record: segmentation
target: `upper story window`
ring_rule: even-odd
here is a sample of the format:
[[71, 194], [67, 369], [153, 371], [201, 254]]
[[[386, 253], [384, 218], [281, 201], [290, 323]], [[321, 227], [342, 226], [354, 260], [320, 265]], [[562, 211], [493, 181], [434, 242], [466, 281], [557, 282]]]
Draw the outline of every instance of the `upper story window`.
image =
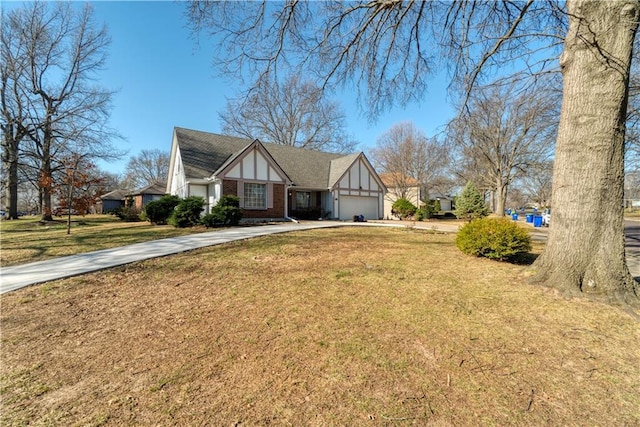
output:
[[251, 183], [244, 183], [244, 209], [266, 209], [267, 189], [267, 184]]

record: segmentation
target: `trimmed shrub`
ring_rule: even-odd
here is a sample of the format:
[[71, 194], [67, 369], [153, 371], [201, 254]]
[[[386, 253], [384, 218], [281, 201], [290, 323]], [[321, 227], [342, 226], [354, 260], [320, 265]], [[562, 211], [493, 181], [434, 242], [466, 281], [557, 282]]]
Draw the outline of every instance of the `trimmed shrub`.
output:
[[427, 219], [432, 218], [437, 211], [435, 205], [434, 201], [430, 200], [421, 206], [416, 212], [415, 216], [416, 220], [421, 221]]
[[204, 209], [204, 198], [199, 196], [191, 196], [180, 201], [173, 211], [168, 220], [169, 224], [179, 228], [191, 227], [199, 224], [201, 219], [200, 216]]
[[504, 218], [497, 219], [493, 218], [480, 218], [471, 221], [459, 229], [456, 239], [456, 245], [463, 253], [480, 257], [503, 261], [511, 259], [519, 254], [527, 252], [531, 250], [531, 240], [528, 231], [520, 227], [514, 222]]
[[159, 199], [148, 203], [144, 208], [144, 212], [149, 222], [155, 225], [161, 225], [166, 224], [168, 219], [171, 215], [176, 207], [181, 201], [180, 197], [173, 195], [165, 195]]
[[112, 211], [118, 218], [126, 222], [136, 222], [141, 220], [140, 213], [135, 207], [131, 206], [123, 206], [116, 210], [117, 211]]
[[478, 218], [485, 217], [490, 213], [482, 195], [472, 182], [468, 182], [464, 188], [461, 195], [456, 200], [456, 206], [455, 213], [457, 218], [469, 221]]
[[242, 218], [242, 211], [239, 207], [239, 197], [228, 195], [222, 197], [216, 205], [212, 208], [211, 213], [207, 214], [201, 219], [201, 223], [207, 227], [232, 226], [237, 226]]
[[399, 198], [393, 203], [392, 208], [392, 214], [403, 220], [412, 217], [416, 213], [417, 209], [415, 205], [414, 205], [408, 200], [404, 198]]

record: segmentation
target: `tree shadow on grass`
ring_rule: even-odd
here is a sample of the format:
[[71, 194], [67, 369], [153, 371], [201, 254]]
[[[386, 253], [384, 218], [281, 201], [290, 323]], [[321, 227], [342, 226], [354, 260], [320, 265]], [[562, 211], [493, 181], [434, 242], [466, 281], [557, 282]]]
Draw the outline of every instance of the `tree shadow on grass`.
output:
[[524, 253], [521, 253], [513, 257], [506, 262], [516, 265], [525, 266], [529, 266], [533, 264], [535, 260], [539, 257], [540, 254], [528, 252]]

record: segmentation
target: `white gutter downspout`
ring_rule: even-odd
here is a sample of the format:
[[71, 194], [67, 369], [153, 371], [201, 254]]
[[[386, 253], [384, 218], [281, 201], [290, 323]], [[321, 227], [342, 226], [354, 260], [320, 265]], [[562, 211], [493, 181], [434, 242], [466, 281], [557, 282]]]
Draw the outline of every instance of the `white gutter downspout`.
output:
[[299, 221], [295, 219], [290, 217], [287, 215], [288, 211], [288, 201], [289, 189], [293, 187], [291, 185], [287, 187], [285, 187], [285, 197], [284, 204], [285, 208], [284, 217], [287, 220], [295, 223], [299, 223]]

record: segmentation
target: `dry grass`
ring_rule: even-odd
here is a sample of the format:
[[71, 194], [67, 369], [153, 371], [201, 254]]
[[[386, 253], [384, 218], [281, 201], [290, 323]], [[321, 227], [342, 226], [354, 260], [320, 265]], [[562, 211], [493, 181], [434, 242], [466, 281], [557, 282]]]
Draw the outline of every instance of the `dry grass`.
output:
[[266, 237], [197, 251], [25, 289], [2, 296], [2, 359], [0, 379], [2, 425], [443, 425], [640, 425], [640, 323], [616, 308], [584, 300], [566, 300], [547, 289], [523, 284], [522, 267], [463, 256], [453, 247], [453, 236], [408, 229], [361, 228], [319, 230]]
[[77, 216], [72, 217], [71, 235], [66, 234], [66, 220], [62, 219], [44, 224], [40, 223], [36, 217], [25, 218], [9, 221], [0, 221], [0, 266], [6, 266], [20, 264], [80, 253], [116, 247], [134, 243], [200, 232], [205, 231], [203, 227], [188, 229], [178, 229], [171, 226], [154, 226], [146, 222], [124, 222], [111, 215], [89, 215], [85, 217]]

